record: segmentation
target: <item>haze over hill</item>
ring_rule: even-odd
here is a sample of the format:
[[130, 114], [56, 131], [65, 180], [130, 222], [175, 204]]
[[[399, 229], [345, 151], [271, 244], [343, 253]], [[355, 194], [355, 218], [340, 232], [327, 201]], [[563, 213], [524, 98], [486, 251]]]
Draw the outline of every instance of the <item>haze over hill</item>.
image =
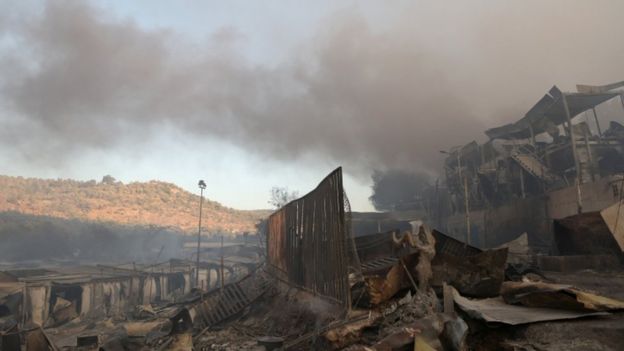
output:
[[[122, 183], [109, 176], [104, 177], [102, 182], [90, 181], [60, 180], [0, 176], [0, 212], [13, 211], [26, 214], [47, 216], [60, 218], [134, 225], [153, 225], [175, 229], [188, 234], [196, 233], [198, 218], [199, 196], [191, 193], [173, 184], [160, 181]], [[216, 202], [204, 199], [202, 227], [205, 232], [222, 231], [236, 233], [255, 231], [255, 224], [263, 217], [269, 214], [269, 210], [246, 211], [227, 208]]]

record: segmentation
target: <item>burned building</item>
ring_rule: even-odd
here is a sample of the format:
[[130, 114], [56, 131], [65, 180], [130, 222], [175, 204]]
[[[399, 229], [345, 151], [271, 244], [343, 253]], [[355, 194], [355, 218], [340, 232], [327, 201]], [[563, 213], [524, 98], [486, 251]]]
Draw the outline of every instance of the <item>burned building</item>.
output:
[[[596, 107], [611, 100], [624, 103], [621, 90], [623, 82], [598, 87], [578, 85], [576, 93], [563, 92], [554, 85], [519, 121], [484, 131], [489, 140], [482, 144], [472, 142], [450, 150], [444, 163], [445, 185], [433, 193], [429, 213], [435, 226], [460, 239], [478, 247], [493, 247], [513, 239], [524, 232], [528, 234], [530, 245], [544, 252], [552, 251], [553, 220], [579, 214], [603, 210], [621, 201], [624, 182], [624, 117], [620, 111], [620, 121], [610, 121], [609, 126], [601, 125]], [[612, 218], [620, 217], [618, 211]]]

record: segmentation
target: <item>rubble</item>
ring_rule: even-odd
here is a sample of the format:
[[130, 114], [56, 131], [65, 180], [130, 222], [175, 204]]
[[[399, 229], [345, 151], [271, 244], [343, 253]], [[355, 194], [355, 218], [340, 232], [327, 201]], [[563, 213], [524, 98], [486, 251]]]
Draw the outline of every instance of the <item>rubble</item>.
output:
[[582, 312], [549, 308], [527, 307], [507, 304], [501, 297], [471, 300], [462, 296], [456, 291], [454, 291], [454, 301], [459, 307], [464, 312], [472, 318], [484, 321], [488, 323], [500, 323], [510, 325], [517, 325], [555, 320], [574, 319], [592, 316], [603, 316], [608, 314], [605, 312]]
[[463, 295], [475, 297], [490, 297], [499, 295], [500, 287], [505, 277], [508, 248], [503, 248], [483, 251], [474, 247], [460, 243], [456, 240], [438, 231], [433, 231], [436, 238], [436, 250], [435, 255], [431, 263], [433, 275], [431, 284], [440, 291], [444, 282], [453, 286]]
[[505, 282], [501, 289], [501, 296], [506, 303], [531, 307], [544, 307], [577, 311], [607, 311], [620, 310], [624, 309], [624, 302], [580, 290], [569, 285], [557, 284], [552, 284], [540, 282]]
[[365, 272], [364, 279], [366, 287], [366, 294], [363, 298], [363, 301], [367, 301], [373, 305], [377, 305], [388, 300], [401, 290], [410, 287], [414, 278], [409, 278], [417, 274], [415, 270], [410, 271], [408, 267], [415, 267], [419, 259], [419, 254], [413, 254], [401, 258], [384, 273], [370, 272], [372, 271]]
[[534, 255], [529, 244], [528, 237], [528, 233], [522, 233], [521, 235], [514, 239], [495, 248], [507, 248], [508, 251], [507, 256], [507, 265], [513, 264], [514, 265], [531, 265], [533, 262], [532, 258]]
[[[354, 291], [365, 291], [369, 300], [366, 304], [353, 300], [351, 309], [345, 313], [340, 303], [273, 278], [269, 271], [261, 267], [242, 279], [206, 293], [193, 290], [171, 302], [135, 305], [125, 316], [113, 315], [102, 321], [77, 316], [61, 321], [68, 309], [76, 311], [72, 300], [57, 296], [48, 320], [59, 324], [48, 323], [47, 328], [21, 332], [32, 347], [45, 347], [49, 350], [97, 348], [104, 350], [263, 350], [280, 348], [291, 350], [321, 349], [326, 350], [466, 350], [469, 344], [476, 344], [475, 338], [495, 324], [518, 328], [532, 324], [590, 317], [604, 317], [624, 307], [624, 303], [564, 285], [541, 282], [503, 282], [507, 248], [484, 251], [459, 243], [421, 226], [418, 231], [381, 235], [391, 242], [389, 255], [381, 249], [375, 254], [368, 250], [368, 268], [362, 269], [360, 284], [351, 284]], [[528, 345], [523, 339], [504, 334], [495, 345], [512, 348], [516, 345]], [[466, 298], [460, 288], [477, 296], [492, 295], [496, 297], [476, 299]], [[376, 268], [369, 263], [386, 258], [386, 266]], [[473, 329], [474, 323], [485, 322], [484, 327]], [[8, 330], [17, 325], [6, 322]], [[226, 313], [225, 306], [230, 306], [232, 313]], [[432, 248], [443, 245], [441, 252]], [[428, 262], [432, 275], [427, 276]]]
[[490, 297], [498, 295], [505, 276], [505, 263], [507, 259], [507, 248], [493, 250], [488, 250], [472, 256], [464, 257], [459, 257], [442, 254], [437, 254], [432, 263], [433, 269], [433, 276], [432, 285], [441, 287], [443, 282], [452, 285], [464, 295], [475, 297]]
[[42, 328], [35, 328], [25, 332], [25, 347], [27, 351], [57, 351], [57, 348]]
[[[175, 261], [144, 267], [81, 267], [82, 271], [48, 271], [10, 272], [0, 275], [0, 334], [3, 350], [24, 346], [29, 350], [268, 350], [399, 350], [540, 349], [551, 344], [570, 345], [540, 335], [536, 323], [556, 331], [564, 323], [596, 323], [611, 318], [624, 326], [623, 275], [583, 271], [579, 277], [536, 268], [536, 263], [575, 255], [553, 256], [539, 255], [531, 246], [531, 236], [524, 234], [493, 249], [479, 248], [415, 221], [411, 230], [401, 230], [351, 237], [344, 204], [334, 203], [343, 192], [338, 169], [302, 201], [296, 200], [275, 213], [268, 225], [266, 262], [243, 270], [232, 268], [229, 280], [213, 280], [211, 276], [218, 277], [212, 264], [193, 265], [185, 261]], [[568, 254], [583, 248], [582, 223], [603, 234], [609, 230], [598, 213], [559, 220], [561, 252]], [[311, 203], [321, 203], [331, 196], [331, 209], [321, 215], [301, 210]], [[599, 242], [586, 247], [585, 255], [597, 258], [613, 243]], [[194, 283], [192, 278], [199, 267], [201, 282]], [[597, 292], [588, 292], [588, 287], [606, 288]], [[592, 277], [579, 287], [580, 277]], [[309, 219], [320, 226], [303, 225]], [[603, 222], [601, 229], [595, 226], [595, 220]], [[605, 343], [614, 344], [619, 339], [608, 339]], [[324, 228], [326, 219], [333, 225]], [[529, 341], [524, 335], [536, 335]], [[616, 286], [612, 278], [622, 285]]]
[[[389, 351], [398, 350], [411, 349], [420, 330], [413, 327], [402, 327], [397, 331], [387, 336], [378, 342], [371, 346], [372, 349], [378, 351]], [[425, 344], [426, 346], [426, 341], [421, 341], [420, 344]]]
[[46, 326], [51, 327], [65, 323], [77, 317], [78, 315], [76, 308], [72, 302], [57, 296], [53, 307], [52, 312], [49, 317], [50, 318]]
[[380, 320], [382, 316], [379, 312], [371, 311], [369, 313], [365, 313], [359, 318], [353, 318], [343, 325], [333, 327], [322, 335], [329, 343], [333, 349], [341, 349], [345, 347], [356, 343], [362, 339], [365, 332], [379, 325]]
[[[612, 233], [610, 226], [615, 224], [616, 220], [609, 217], [606, 221], [603, 213], [595, 211], [570, 216], [555, 220], [553, 229], [554, 237], [553, 235], [554, 246], [558, 255], [563, 256], [586, 256], [590, 255], [611, 256], [616, 261], [623, 257], [616, 238]], [[612, 210], [606, 209], [607, 213], [611, 213]]]

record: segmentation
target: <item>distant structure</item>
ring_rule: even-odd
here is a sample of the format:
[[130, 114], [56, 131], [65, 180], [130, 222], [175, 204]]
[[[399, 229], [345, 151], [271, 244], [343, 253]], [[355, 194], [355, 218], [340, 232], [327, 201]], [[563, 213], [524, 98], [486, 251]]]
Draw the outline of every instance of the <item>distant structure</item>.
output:
[[[490, 140], [482, 144], [472, 142], [450, 150], [444, 164], [444, 184], [429, 193], [427, 201], [427, 216], [433, 225], [458, 239], [480, 247], [492, 247], [511, 240], [524, 232], [528, 233], [531, 246], [548, 250], [552, 241], [553, 220], [581, 213], [601, 211], [621, 201], [624, 190], [624, 120], [618, 101], [624, 106], [624, 81], [603, 86], [578, 85], [576, 93], [563, 92], [554, 85], [519, 121], [484, 131]], [[622, 122], [611, 120], [608, 126], [601, 125], [596, 106], [614, 100]]]

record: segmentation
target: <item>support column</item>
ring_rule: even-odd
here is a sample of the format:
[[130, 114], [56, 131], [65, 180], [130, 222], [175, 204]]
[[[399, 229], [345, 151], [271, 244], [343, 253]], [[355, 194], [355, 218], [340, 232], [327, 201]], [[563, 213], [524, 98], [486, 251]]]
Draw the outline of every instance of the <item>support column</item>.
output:
[[595, 106], [592, 110], [594, 117], [597, 128], [598, 134], [600, 139], [602, 139], [602, 133], [598, 118], [596, 113]]
[[583, 134], [584, 142], [587, 154], [587, 159], [589, 166], [590, 176], [592, 181], [595, 181], [596, 178], [595, 171], [596, 168], [593, 161], [593, 155], [592, 157], [591, 147], [589, 143], [589, 139], [587, 134], [585, 130], [584, 129]]
[[466, 238], [465, 243], [470, 246], [470, 236], [471, 232], [470, 223], [469, 202], [467, 184], [467, 177], [462, 177], [461, 164], [461, 149], [457, 151], [458, 173], [460, 184], [460, 186], [463, 182], [464, 198], [465, 211], [466, 231]]
[[582, 213], [582, 196], [581, 189], [582, 179], [576, 146], [576, 142], [574, 134], [572, 129], [572, 125], [571, 121], [572, 117], [569, 110], [567, 99], [567, 93], [562, 93], [562, 100], [567, 119], [568, 133], [570, 139], [575, 167], [576, 173], [576, 177], [575, 182], [577, 189], [577, 211], [579, 214]]
[[521, 198], [526, 198], [525, 185], [524, 175], [524, 171], [522, 167], [519, 167], [520, 171], [520, 176], [521, 194]]

